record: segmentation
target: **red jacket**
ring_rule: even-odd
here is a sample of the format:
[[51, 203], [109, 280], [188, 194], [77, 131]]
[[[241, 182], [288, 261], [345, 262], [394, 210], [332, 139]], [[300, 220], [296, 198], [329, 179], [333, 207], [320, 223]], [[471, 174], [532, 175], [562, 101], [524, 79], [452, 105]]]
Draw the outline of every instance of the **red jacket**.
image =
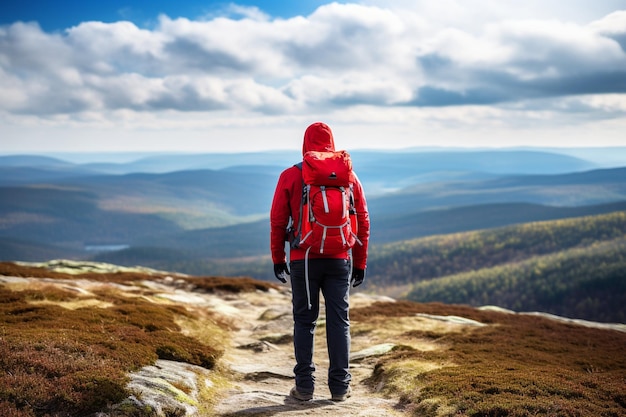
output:
[[[286, 238], [286, 231], [291, 219], [297, 223], [300, 218], [300, 208], [302, 193], [302, 172], [298, 167], [293, 166], [283, 171], [278, 180], [272, 204], [270, 215], [270, 244], [273, 264], [286, 262], [285, 244]], [[366, 200], [361, 184], [355, 174], [354, 191], [354, 203], [357, 214], [358, 228], [357, 235], [362, 244], [356, 243], [352, 250], [353, 268], [366, 269], [367, 253], [370, 231], [370, 223]], [[308, 127], [305, 132], [303, 144], [303, 154], [309, 151], [335, 151], [334, 139], [331, 130], [325, 123], [314, 123]], [[305, 259], [305, 251], [298, 248], [290, 248], [290, 261]], [[349, 252], [332, 255], [332, 258], [349, 258]], [[310, 253], [308, 258], [326, 258], [331, 256]]]

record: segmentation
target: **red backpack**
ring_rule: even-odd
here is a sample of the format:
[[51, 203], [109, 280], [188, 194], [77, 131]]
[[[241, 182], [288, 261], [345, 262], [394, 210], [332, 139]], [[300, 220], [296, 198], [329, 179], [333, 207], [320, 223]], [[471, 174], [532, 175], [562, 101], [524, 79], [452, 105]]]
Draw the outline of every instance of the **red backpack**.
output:
[[334, 255], [344, 252], [353, 247], [358, 240], [357, 235], [357, 225], [353, 191], [354, 176], [350, 156], [346, 151], [324, 152], [310, 151], [305, 153], [301, 167], [303, 179], [303, 194], [299, 219], [292, 246], [304, 249], [317, 254]]

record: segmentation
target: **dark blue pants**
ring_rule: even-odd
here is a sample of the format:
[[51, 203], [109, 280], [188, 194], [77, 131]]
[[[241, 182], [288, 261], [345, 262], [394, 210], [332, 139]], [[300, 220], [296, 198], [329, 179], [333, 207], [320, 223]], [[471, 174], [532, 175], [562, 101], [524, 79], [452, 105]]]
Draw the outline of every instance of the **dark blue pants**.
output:
[[304, 393], [310, 393], [314, 391], [315, 375], [315, 365], [313, 359], [314, 335], [319, 314], [320, 292], [324, 295], [326, 311], [326, 335], [329, 358], [328, 383], [331, 394], [343, 394], [347, 391], [351, 378], [349, 370], [350, 338], [349, 305], [349, 283], [350, 265], [348, 261], [341, 259], [308, 259], [309, 288], [311, 308], [309, 309], [305, 279], [305, 261], [294, 261], [290, 263], [291, 274], [294, 329], [294, 346], [296, 361], [294, 369], [297, 388]]

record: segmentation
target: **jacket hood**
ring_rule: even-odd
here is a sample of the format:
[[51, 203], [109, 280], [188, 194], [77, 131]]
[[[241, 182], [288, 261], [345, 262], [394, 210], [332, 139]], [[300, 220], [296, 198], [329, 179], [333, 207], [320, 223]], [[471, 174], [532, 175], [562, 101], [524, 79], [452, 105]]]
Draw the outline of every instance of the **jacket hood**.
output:
[[303, 150], [303, 155], [309, 151], [335, 151], [334, 137], [329, 126], [321, 122], [317, 122], [310, 125], [305, 131], [302, 152]]

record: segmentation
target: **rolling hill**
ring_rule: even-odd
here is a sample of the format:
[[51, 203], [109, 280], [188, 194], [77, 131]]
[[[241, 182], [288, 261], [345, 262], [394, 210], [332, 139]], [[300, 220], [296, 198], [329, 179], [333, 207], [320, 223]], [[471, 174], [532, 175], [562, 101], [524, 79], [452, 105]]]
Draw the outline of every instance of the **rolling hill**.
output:
[[575, 173], [550, 175], [503, 176], [495, 179], [437, 182], [417, 184], [395, 192], [369, 199], [368, 204], [371, 212], [385, 213], [385, 216], [399, 216], [427, 210], [440, 209], [462, 206], [501, 203], [528, 203], [566, 207], [599, 204], [626, 200], [626, 168], [612, 168]]
[[604, 322], [626, 323], [626, 246], [626, 236], [617, 239], [559, 251], [553, 254], [533, 256], [523, 261], [513, 262], [421, 282], [412, 286], [407, 298], [414, 301], [435, 301], [451, 304], [462, 304], [475, 306], [494, 305], [516, 311], [540, 311], [566, 317]]
[[538, 310], [570, 317], [601, 321], [626, 322], [626, 228], [626, 210], [609, 214], [524, 224], [494, 229], [428, 237], [378, 246], [371, 253], [368, 270], [368, 277], [372, 289], [382, 293], [391, 291], [393, 287], [408, 288], [406, 298], [417, 301], [471, 304], [477, 306], [492, 304], [518, 311]]

